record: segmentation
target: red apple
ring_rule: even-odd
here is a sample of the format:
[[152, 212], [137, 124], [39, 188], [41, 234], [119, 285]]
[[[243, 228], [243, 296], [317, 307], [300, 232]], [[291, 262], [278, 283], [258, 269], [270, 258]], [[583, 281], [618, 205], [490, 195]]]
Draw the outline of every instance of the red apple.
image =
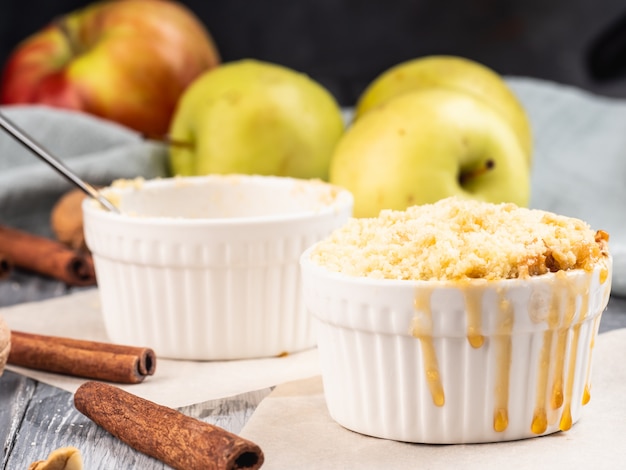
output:
[[41, 104], [83, 111], [112, 120], [149, 135], [162, 135], [167, 132], [174, 109], [182, 92], [201, 73], [218, 65], [220, 61], [217, 49], [209, 33], [195, 15], [180, 3], [164, 0], [117, 0], [96, 3], [61, 17], [19, 44], [6, 63], [0, 83], [0, 104]]

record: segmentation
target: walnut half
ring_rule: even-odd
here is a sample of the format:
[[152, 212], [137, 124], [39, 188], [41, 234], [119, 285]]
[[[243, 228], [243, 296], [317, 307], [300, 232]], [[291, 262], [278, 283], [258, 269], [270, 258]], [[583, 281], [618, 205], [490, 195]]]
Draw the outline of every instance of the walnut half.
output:
[[28, 468], [28, 470], [83, 470], [83, 464], [80, 452], [77, 448], [71, 447], [64, 447], [55, 450], [49, 454], [48, 458], [44, 461], [33, 462]]

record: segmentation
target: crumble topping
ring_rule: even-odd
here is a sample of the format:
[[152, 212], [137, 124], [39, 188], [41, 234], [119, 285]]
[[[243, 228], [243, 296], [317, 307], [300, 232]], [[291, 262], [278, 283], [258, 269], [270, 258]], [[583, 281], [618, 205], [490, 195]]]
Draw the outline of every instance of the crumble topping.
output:
[[594, 230], [581, 220], [540, 210], [523, 208], [511, 203], [495, 204], [452, 197], [430, 204], [409, 207], [406, 211], [384, 210], [375, 218], [354, 218], [317, 245], [311, 255], [312, 261], [331, 270], [352, 276], [404, 280], [455, 280], [481, 278], [489, 280], [523, 278], [557, 271], [578, 269], [591, 270], [608, 257], [608, 233]]

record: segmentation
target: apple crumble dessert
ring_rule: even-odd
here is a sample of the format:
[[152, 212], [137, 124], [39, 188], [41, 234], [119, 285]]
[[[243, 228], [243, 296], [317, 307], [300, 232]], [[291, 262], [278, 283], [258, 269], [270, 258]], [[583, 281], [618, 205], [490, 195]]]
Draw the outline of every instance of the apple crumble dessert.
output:
[[507, 279], [522, 278], [553, 272], [577, 269], [591, 270], [608, 257], [608, 233], [593, 230], [581, 220], [544, 211], [522, 208], [510, 203], [495, 204], [451, 197], [432, 204], [410, 207], [405, 211], [383, 210], [377, 218], [354, 218], [316, 247], [311, 256], [312, 261], [330, 270], [353, 276], [361, 276], [380, 279], [417, 280]]

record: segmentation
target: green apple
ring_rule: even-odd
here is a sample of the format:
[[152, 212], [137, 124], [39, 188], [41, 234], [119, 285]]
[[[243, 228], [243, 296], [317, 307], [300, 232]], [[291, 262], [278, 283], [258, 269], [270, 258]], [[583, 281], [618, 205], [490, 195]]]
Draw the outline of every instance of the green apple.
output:
[[530, 164], [532, 157], [532, 134], [530, 122], [524, 108], [502, 77], [490, 68], [471, 60], [455, 56], [426, 56], [401, 63], [385, 71], [370, 84], [358, 100], [356, 114], [357, 119], [371, 109], [388, 100], [401, 94], [419, 89], [437, 87], [464, 92], [482, 100], [500, 113], [515, 131]]
[[429, 203], [453, 195], [493, 202], [512, 202], [524, 207], [529, 202], [530, 174], [525, 153], [507, 120], [483, 101], [465, 93], [437, 88], [430, 88], [401, 95], [382, 104], [358, 119], [340, 140], [332, 157], [330, 169], [330, 181], [351, 191], [355, 199], [354, 212], [355, 217], [374, 217], [383, 209], [403, 210], [411, 205]]
[[169, 137], [175, 142], [183, 142], [187, 145], [176, 145], [170, 148], [171, 172], [176, 175], [196, 175], [212, 173], [241, 173], [327, 179], [329, 163], [333, 150], [345, 130], [340, 107], [331, 94], [321, 85], [307, 76], [285, 67], [255, 60], [241, 60], [225, 64], [202, 75], [184, 93], [174, 115]]

